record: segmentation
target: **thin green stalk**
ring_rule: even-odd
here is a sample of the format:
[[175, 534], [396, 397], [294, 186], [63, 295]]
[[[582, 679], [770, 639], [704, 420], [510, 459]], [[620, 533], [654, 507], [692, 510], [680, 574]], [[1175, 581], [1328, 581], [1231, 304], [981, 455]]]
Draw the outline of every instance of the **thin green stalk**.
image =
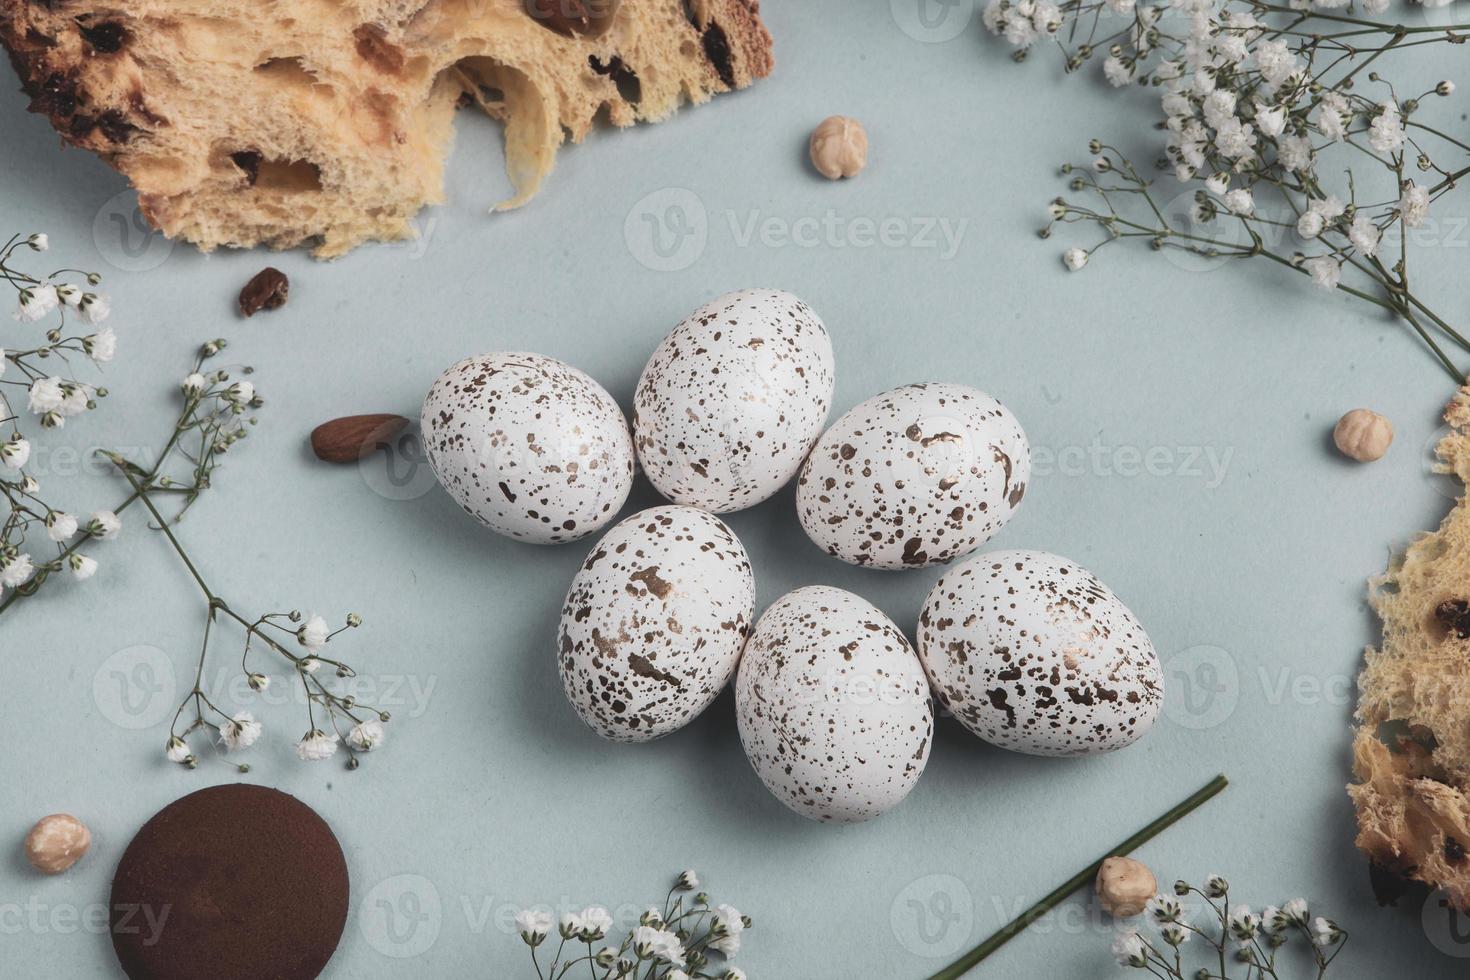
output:
[[1216, 777], [1198, 791], [1089, 865], [947, 968], [931, 976], [928, 980], [956, 980], [1059, 904], [1071, 894], [1094, 880], [1103, 861], [1109, 857], [1127, 855], [1152, 839], [1225, 789], [1229, 782], [1223, 774]]

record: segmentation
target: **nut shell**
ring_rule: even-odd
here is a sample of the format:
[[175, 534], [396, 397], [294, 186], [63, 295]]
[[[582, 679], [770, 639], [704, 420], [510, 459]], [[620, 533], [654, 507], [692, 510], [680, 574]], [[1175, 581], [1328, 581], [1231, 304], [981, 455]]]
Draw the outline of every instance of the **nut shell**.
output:
[[1333, 432], [1334, 443], [1343, 454], [1360, 462], [1370, 462], [1378, 460], [1388, 451], [1394, 436], [1393, 426], [1387, 419], [1373, 411], [1359, 408], [1346, 413], [1337, 423]]
[[810, 158], [817, 171], [827, 178], [833, 180], [855, 176], [865, 168], [867, 160], [868, 138], [865, 129], [859, 121], [846, 116], [831, 116], [821, 122], [811, 134], [809, 146]]
[[90, 830], [77, 818], [68, 814], [52, 814], [43, 818], [35, 824], [26, 837], [25, 850], [27, 858], [31, 865], [44, 874], [52, 875], [61, 874], [77, 863], [87, 852], [91, 844]]
[[1115, 856], [1102, 861], [1095, 883], [1095, 888], [1101, 908], [1116, 918], [1130, 918], [1143, 913], [1147, 902], [1158, 892], [1157, 880], [1151, 870], [1144, 864], [1131, 858]]

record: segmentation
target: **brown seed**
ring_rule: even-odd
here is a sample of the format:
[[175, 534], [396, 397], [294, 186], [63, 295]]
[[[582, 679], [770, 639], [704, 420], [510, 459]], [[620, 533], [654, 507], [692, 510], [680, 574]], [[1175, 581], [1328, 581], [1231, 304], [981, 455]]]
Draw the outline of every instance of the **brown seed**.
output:
[[336, 463], [354, 462], [368, 456], [379, 448], [387, 445], [408, 426], [409, 420], [401, 416], [389, 414], [368, 414], [339, 418], [320, 425], [311, 433], [311, 445], [316, 456], [324, 461]]
[[274, 267], [267, 267], [254, 276], [241, 291], [239, 297], [239, 309], [243, 316], [250, 317], [262, 310], [274, 310], [284, 305], [287, 301], [289, 289], [289, 281], [286, 275]]
[[45, 817], [36, 823], [27, 836], [25, 842], [26, 856], [31, 865], [43, 873], [53, 875], [62, 873], [78, 862], [87, 852], [91, 843], [91, 833], [80, 820], [68, 814], [54, 814]]
[[1393, 427], [1387, 419], [1371, 410], [1355, 409], [1342, 416], [1334, 429], [1333, 438], [1338, 449], [1345, 455], [1360, 462], [1371, 462], [1380, 459], [1388, 450], [1394, 435]]
[[1131, 858], [1115, 856], [1106, 859], [1100, 867], [1094, 886], [1101, 907], [1115, 918], [1129, 918], [1142, 913], [1148, 900], [1157, 893], [1157, 882], [1151, 870], [1145, 865]]
[[525, 10], [531, 17], [550, 29], [568, 37], [587, 38], [600, 37], [609, 29], [617, 12], [621, 0], [524, 0]]

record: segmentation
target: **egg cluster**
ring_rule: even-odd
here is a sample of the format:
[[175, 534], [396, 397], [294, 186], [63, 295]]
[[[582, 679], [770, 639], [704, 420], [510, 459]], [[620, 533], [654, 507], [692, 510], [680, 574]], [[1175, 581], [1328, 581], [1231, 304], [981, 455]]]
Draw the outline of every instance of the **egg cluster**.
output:
[[655, 488], [673, 503], [629, 516], [601, 538], [578, 571], [562, 606], [556, 658], [568, 701], [591, 730], [612, 741], [645, 742], [676, 732], [702, 713], [733, 679], [741, 744], [759, 778], [790, 809], [814, 820], [845, 823], [872, 819], [902, 802], [922, 774], [933, 742], [934, 700], [980, 738], [1009, 750], [1051, 756], [1083, 755], [1125, 747], [1146, 733], [1162, 706], [1162, 670], [1149, 638], [1128, 608], [1088, 571], [1063, 558], [1037, 551], [999, 551], [977, 556], [943, 574], [921, 609], [916, 648], [885, 614], [856, 594], [822, 585], [798, 589], [778, 599], [756, 620], [753, 569], [743, 545], [718, 516], [766, 501], [794, 479], [800, 525], [825, 553], [857, 566], [898, 570], [952, 563], [973, 554], [1014, 516], [1032, 476], [1029, 444], [1015, 415], [983, 391], [953, 383], [913, 384], [875, 395], [825, 428], [834, 389], [833, 344], [821, 319], [799, 299], [780, 290], [750, 289], [724, 295], [684, 318], [655, 350], [637, 385], [631, 426], [607, 391], [577, 369], [539, 354], [491, 353], [459, 362], [438, 378], [423, 405], [422, 422], [429, 458], [439, 480], [467, 512], [496, 532], [541, 545], [578, 540], [608, 525], [627, 500], [636, 460]]

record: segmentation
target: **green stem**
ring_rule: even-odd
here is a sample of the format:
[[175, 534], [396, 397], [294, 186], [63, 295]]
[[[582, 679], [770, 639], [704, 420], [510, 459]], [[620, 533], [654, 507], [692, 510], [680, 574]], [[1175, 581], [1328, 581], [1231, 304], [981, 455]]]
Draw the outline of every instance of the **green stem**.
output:
[[1229, 782], [1222, 773], [1205, 786], [1075, 875], [947, 968], [931, 976], [928, 980], [956, 980], [1059, 904], [1071, 894], [1095, 879], [1102, 862], [1109, 857], [1126, 855], [1143, 845], [1225, 789]]

